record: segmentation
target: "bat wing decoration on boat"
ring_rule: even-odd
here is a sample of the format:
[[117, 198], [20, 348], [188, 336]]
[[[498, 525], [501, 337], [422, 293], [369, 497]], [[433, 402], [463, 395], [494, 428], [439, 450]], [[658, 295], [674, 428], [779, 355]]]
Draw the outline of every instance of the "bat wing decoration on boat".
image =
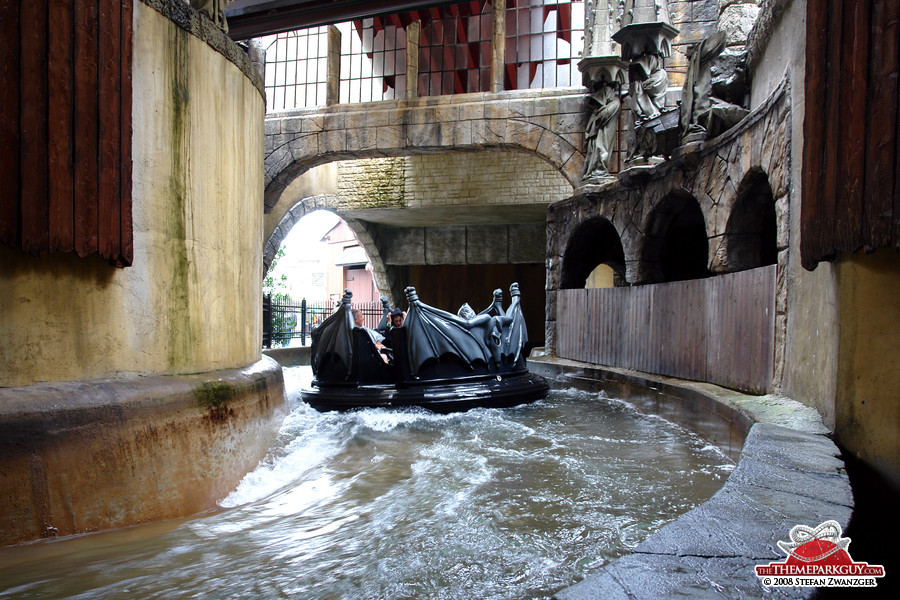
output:
[[516, 282], [510, 286], [511, 303], [505, 314], [510, 320], [507, 328], [503, 330], [500, 349], [502, 360], [506, 366], [525, 368], [523, 350], [528, 341], [526, 324], [521, 308], [520, 301], [521, 293]]
[[516, 282], [509, 288], [514, 299], [505, 314], [502, 308], [502, 293], [499, 289], [494, 291], [494, 298], [491, 306], [475, 316], [466, 304], [458, 316], [429, 306], [419, 300], [414, 288], [406, 288], [410, 308], [405, 324], [407, 331], [408, 357], [413, 374], [417, 373], [426, 362], [433, 359], [439, 360], [446, 355], [452, 355], [462, 360], [470, 370], [476, 370], [479, 362], [492, 373], [525, 368], [523, 350], [527, 340], [527, 332], [520, 304], [520, 293]]
[[354, 327], [351, 304], [352, 293], [346, 289], [340, 304], [333, 314], [326, 319], [319, 327], [312, 332], [312, 340], [310, 352], [312, 370], [318, 379], [330, 381], [345, 381], [350, 378], [353, 353], [352, 331]]
[[[389, 343], [382, 344], [364, 327], [354, 327], [350, 291], [346, 292], [339, 307], [313, 334], [311, 363], [315, 377], [310, 386], [301, 390], [301, 398], [318, 410], [349, 410], [366, 407], [387, 408], [418, 406], [438, 412], [453, 412], [478, 407], [510, 407], [544, 398], [549, 393], [549, 384], [543, 377], [529, 372], [526, 363], [527, 336], [518, 286], [515, 282], [510, 289], [512, 300], [507, 311], [502, 309], [502, 291], [495, 290], [492, 304], [478, 315], [465, 303], [457, 315], [423, 304], [412, 286], [405, 289], [409, 309], [402, 326], [388, 330]], [[385, 299], [382, 303], [382, 313], [390, 307]]]
[[413, 375], [417, 375], [421, 367], [428, 361], [433, 359], [438, 360], [447, 355], [457, 356], [469, 370], [474, 370], [476, 361], [481, 361], [486, 367], [490, 364], [491, 354], [483, 340], [484, 334], [483, 326], [477, 327], [471, 325], [472, 321], [427, 305], [419, 301], [415, 288], [409, 286], [405, 290], [409, 304], [409, 309], [404, 325], [407, 330], [408, 359]]
[[[518, 284], [514, 282], [510, 289], [512, 300], [508, 310], [502, 311], [502, 290], [495, 290], [492, 304], [478, 315], [466, 304], [457, 315], [430, 306], [420, 301], [414, 287], [405, 290], [409, 306], [400, 337], [404, 339], [399, 355], [393, 357], [393, 366], [403, 361], [404, 368], [398, 371], [398, 377], [405, 373], [415, 378], [451, 378], [455, 376], [502, 374], [526, 369], [523, 350], [527, 342], [527, 333], [521, 308]], [[337, 310], [312, 333], [311, 366], [318, 382], [355, 382], [354, 372], [362, 367], [354, 362], [362, 361], [364, 356], [353, 354], [363, 349], [354, 347], [354, 326], [351, 303], [352, 294], [347, 290]], [[383, 298], [384, 311], [389, 308], [387, 300]]]

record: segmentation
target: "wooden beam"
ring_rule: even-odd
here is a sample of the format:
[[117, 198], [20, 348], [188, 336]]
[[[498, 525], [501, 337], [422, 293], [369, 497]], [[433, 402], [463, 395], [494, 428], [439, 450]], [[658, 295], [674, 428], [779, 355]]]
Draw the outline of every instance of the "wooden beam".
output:
[[47, 107], [48, 99], [47, 64], [48, 49], [47, 30], [47, 0], [37, 0], [23, 3], [21, 15], [21, 34], [20, 77], [22, 98], [20, 151], [21, 169], [21, 249], [36, 256], [49, 252], [48, 203]]
[[49, 97], [48, 116], [51, 126], [48, 131], [49, 179], [49, 221], [50, 251], [68, 252], [74, 250], [73, 178], [74, 156], [73, 101], [74, 74], [73, 45], [74, 37], [72, 23], [73, 0], [57, 0], [50, 3], [49, 24], [49, 46], [48, 53]]
[[0, 0], [0, 183], [0, 243], [15, 247], [19, 247], [19, 199], [20, 195], [19, 166], [20, 157], [19, 152], [20, 109], [19, 102], [20, 69], [19, 58], [20, 31], [19, 18], [21, 3], [17, 0]]
[[461, 0], [332, 0], [325, 2], [318, 0], [297, 0], [293, 2], [266, 0], [237, 0], [229, 5], [225, 12], [229, 28], [229, 34], [233, 39], [238, 40], [316, 26], [333, 24], [357, 19], [401, 13], [417, 10], [426, 10], [436, 7], [459, 4]]
[[870, 83], [869, 88], [866, 130], [868, 131], [866, 153], [865, 204], [864, 221], [866, 229], [863, 233], [867, 249], [890, 246], [892, 237], [892, 215], [900, 215], [893, 207], [895, 178], [896, 144], [900, 83], [900, 3], [886, 0], [875, 0], [872, 4], [871, 22], [872, 26], [871, 49], [868, 74]]
[[98, 87], [97, 48], [99, 35], [97, 5], [93, 2], [75, 2], [75, 52], [74, 59], [76, 68], [75, 91], [75, 198], [74, 207], [75, 251], [78, 256], [83, 257], [98, 250], [97, 226], [98, 222], [97, 202], [98, 188], [98, 104], [97, 91]]

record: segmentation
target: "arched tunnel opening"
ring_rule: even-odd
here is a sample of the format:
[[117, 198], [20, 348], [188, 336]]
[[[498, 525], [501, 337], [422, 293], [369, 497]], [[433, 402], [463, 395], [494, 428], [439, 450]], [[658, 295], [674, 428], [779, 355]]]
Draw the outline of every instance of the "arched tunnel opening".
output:
[[617, 286], [626, 285], [624, 251], [617, 231], [609, 220], [600, 217], [590, 219], [579, 225], [571, 237], [563, 257], [560, 285], [560, 289], [576, 289], [605, 286], [601, 281], [609, 281], [608, 277], [604, 277], [604, 271], [612, 274], [612, 285]]
[[693, 196], [685, 192], [673, 192], [665, 197], [655, 208], [650, 218], [642, 259], [647, 272], [648, 283], [667, 282], [704, 278], [709, 276], [708, 262], [709, 246], [704, 217], [699, 205]]
[[747, 174], [738, 189], [737, 198], [726, 227], [728, 271], [738, 271], [760, 267], [777, 263], [777, 219], [773, 195], [766, 173], [756, 167]]

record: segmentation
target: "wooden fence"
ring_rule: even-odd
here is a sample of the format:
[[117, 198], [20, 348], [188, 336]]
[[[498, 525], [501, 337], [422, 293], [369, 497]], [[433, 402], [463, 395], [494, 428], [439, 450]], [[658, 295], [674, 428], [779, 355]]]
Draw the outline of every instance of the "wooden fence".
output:
[[710, 382], [732, 388], [754, 392], [771, 392], [774, 355], [775, 306], [775, 265], [706, 279], [644, 286], [598, 289], [559, 289], [557, 305], [557, 356], [595, 364], [626, 368], [644, 372]]

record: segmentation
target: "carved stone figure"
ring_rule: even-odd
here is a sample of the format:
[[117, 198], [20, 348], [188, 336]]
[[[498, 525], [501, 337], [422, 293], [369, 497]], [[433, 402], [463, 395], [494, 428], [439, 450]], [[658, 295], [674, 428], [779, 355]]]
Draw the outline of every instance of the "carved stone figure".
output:
[[684, 85], [682, 91], [682, 97], [680, 121], [682, 136], [688, 141], [704, 137], [707, 132], [707, 127], [711, 105], [711, 66], [713, 61], [725, 48], [725, 32], [718, 31], [703, 41], [693, 45], [688, 51], [689, 64]]
[[190, 0], [191, 7], [205, 14], [219, 27], [227, 33], [228, 27], [225, 16], [225, 9], [231, 0]]
[[668, 86], [668, 73], [663, 69], [660, 57], [654, 54], [644, 54], [634, 58], [629, 68], [629, 74], [631, 85], [631, 92], [638, 119], [649, 119], [658, 116], [665, 106], [665, 97]]
[[585, 132], [586, 155], [583, 173], [583, 179], [588, 179], [609, 176], [610, 160], [614, 146], [618, 121], [617, 117], [621, 108], [621, 103], [618, 97], [617, 87], [605, 81], [600, 81], [594, 84], [594, 91], [590, 96], [590, 100], [594, 107]]

